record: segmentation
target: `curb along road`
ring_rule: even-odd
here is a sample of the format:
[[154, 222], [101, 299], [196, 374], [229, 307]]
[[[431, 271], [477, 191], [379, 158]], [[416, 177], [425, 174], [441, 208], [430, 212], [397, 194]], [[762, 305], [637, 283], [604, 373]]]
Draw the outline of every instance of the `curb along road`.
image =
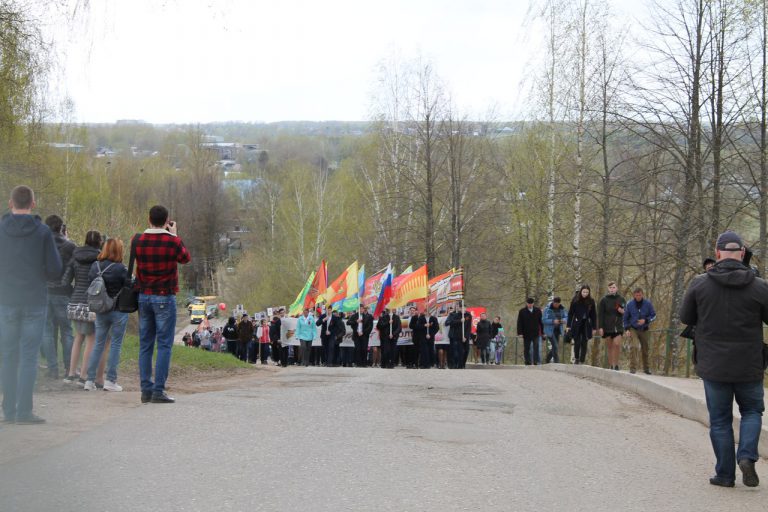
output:
[[[659, 405], [680, 416], [709, 426], [708, 413], [704, 396], [703, 385], [698, 380], [656, 376], [648, 377], [638, 374], [632, 374], [584, 365], [547, 364], [538, 368], [546, 370], [567, 373], [580, 377], [591, 379], [637, 394], [650, 401]], [[768, 458], [768, 427], [763, 421], [762, 432], [758, 448], [762, 458]], [[733, 427], [736, 440], [738, 440], [740, 420], [738, 408], [734, 403], [734, 418]], [[689, 382], [699, 383], [700, 394], [690, 385], [681, 385]], [[688, 391], [682, 389], [687, 387]]]

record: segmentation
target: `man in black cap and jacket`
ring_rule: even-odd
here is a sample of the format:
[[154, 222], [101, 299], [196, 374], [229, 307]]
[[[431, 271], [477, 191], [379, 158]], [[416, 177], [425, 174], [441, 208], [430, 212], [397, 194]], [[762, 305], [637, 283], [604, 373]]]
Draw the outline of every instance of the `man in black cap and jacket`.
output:
[[[684, 296], [680, 312], [680, 321], [696, 328], [694, 355], [697, 373], [703, 381], [710, 421], [710, 437], [716, 458], [715, 476], [709, 479], [711, 484], [726, 487], [733, 487], [735, 483], [735, 467], [738, 462], [745, 486], [754, 487], [760, 483], [754, 465], [758, 458], [758, 446], [764, 402], [765, 347], [763, 341], [763, 324], [768, 322], [768, 283], [756, 276], [752, 269], [743, 264], [746, 248], [741, 238], [731, 230], [719, 235], [716, 244], [716, 263], [707, 273], [697, 276], [691, 283]], [[739, 445], [735, 454], [732, 411], [734, 397], [739, 407], [741, 415]]]
[[526, 302], [526, 306], [519, 311], [517, 323], [517, 334], [523, 338], [525, 365], [533, 365], [540, 364], [539, 343], [539, 338], [543, 332], [542, 312], [539, 308], [535, 307], [535, 300], [529, 297]]

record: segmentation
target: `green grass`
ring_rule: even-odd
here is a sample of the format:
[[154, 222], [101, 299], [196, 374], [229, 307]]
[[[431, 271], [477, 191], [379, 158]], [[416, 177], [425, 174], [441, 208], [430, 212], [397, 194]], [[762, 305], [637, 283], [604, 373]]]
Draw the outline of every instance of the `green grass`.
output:
[[[196, 348], [174, 345], [172, 351], [172, 368], [176, 370], [221, 370], [239, 368], [249, 368], [248, 364], [241, 361], [227, 353], [214, 353]], [[136, 335], [126, 335], [123, 342], [120, 367], [125, 371], [135, 370], [138, 366], [139, 343]]]

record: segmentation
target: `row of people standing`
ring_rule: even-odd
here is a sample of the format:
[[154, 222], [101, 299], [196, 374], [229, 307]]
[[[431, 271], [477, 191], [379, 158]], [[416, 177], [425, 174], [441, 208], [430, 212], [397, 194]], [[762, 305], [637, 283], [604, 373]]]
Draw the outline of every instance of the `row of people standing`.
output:
[[122, 387], [117, 384], [117, 372], [120, 360], [122, 342], [127, 326], [128, 314], [114, 310], [96, 313], [89, 310], [87, 292], [90, 285], [99, 274], [102, 278], [108, 295], [112, 298], [116, 297], [128, 278], [128, 269], [123, 263], [124, 244], [120, 239], [112, 238], [105, 240], [100, 232], [93, 230], [86, 233], [84, 245], [77, 247], [67, 238], [66, 227], [59, 216], [51, 215], [45, 221], [52, 232], [64, 265], [64, 271], [61, 279], [48, 282], [48, 313], [44, 333], [43, 350], [48, 362], [48, 377], [58, 379], [58, 344], [61, 343], [66, 383], [82, 385], [85, 390], [103, 389], [107, 391], [121, 391]]
[[[517, 334], [523, 338], [525, 365], [540, 364], [539, 341], [543, 335], [551, 347], [545, 358], [545, 362], [559, 362], [561, 357], [559, 350], [561, 338], [574, 342], [573, 358], [575, 364], [585, 364], [590, 340], [596, 332], [605, 342], [609, 368], [618, 371], [623, 337], [630, 337], [630, 372], [635, 373], [638, 368], [638, 351], [642, 361], [643, 372], [650, 375], [649, 352], [650, 337], [649, 332], [650, 324], [657, 318], [652, 302], [645, 297], [642, 288], [634, 288], [632, 301], [627, 302], [618, 292], [616, 282], [609, 282], [607, 294], [596, 304], [588, 285], [582, 285], [571, 300], [570, 307], [566, 310], [559, 297], [554, 297], [542, 312], [536, 305], [534, 298], [528, 298], [525, 307], [518, 312]], [[593, 347], [591, 365], [597, 366], [598, 349]]]

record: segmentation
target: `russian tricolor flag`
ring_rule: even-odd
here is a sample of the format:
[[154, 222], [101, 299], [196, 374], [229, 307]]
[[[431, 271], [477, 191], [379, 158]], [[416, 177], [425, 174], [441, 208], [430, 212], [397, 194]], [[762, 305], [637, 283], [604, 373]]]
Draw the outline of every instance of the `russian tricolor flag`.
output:
[[381, 313], [391, 300], [393, 293], [392, 283], [393, 279], [393, 271], [390, 263], [387, 268], [386, 272], [382, 279], [382, 285], [374, 314], [373, 317], [379, 317]]

